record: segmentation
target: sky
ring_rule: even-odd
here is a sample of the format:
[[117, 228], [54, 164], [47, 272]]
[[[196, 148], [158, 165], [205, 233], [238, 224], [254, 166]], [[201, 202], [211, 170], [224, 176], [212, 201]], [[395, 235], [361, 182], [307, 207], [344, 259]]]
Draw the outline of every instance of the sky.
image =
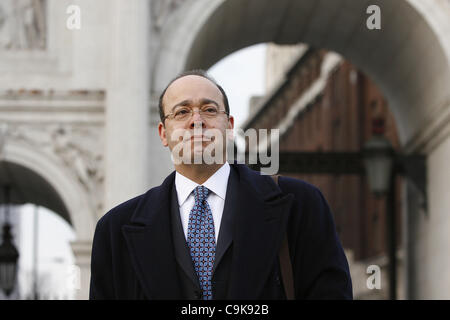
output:
[[[39, 285], [42, 291], [46, 292], [48, 297], [55, 299], [64, 297], [73, 298], [75, 293], [69, 281], [74, 269], [74, 256], [69, 243], [77, 238], [71, 225], [58, 215], [44, 207], [38, 207], [37, 233], [38, 255], [38, 279], [42, 279]], [[22, 206], [20, 213], [20, 233], [18, 234], [20, 246], [19, 268], [18, 279], [21, 290], [22, 297], [31, 291], [31, 286], [33, 279], [33, 260], [34, 242], [35, 236], [34, 232], [35, 206], [29, 204]]]
[[[56, 299], [60, 298], [75, 299], [75, 291], [72, 286], [77, 273], [74, 267], [74, 256], [69, 243], [76, 240], [76, 235], [72, 227], [58, 215], [43, 207], [38, 207], [38, 269], [41, 279], [45, 279], [45, 284], [41, 285], [43, 290], [47, 292], [48, 298]], [[229, 99], [230, 111], [235, 119], [235, 128], [240, 127], [245, 121], [248, 115], [248, 103], [251, 96], [256, 95], [263, 95], [265, 90], [265, 56], [266, 44], [260, 44], [240, 50], [226, 57], [217, 63], [208, 70], [209, 74], [223, 87]], [[24, 294], [30, 292], [32, 283], [33, 255], [35, 205], [28, 204], [20, 207], [18, 221], [20, 228], [12, 229], [20, 255], [19, 260], [18, 282], [22, 294], [21, 298], [26, 298]]]
[[238, 51], [224, 58], [209, 69], [208, 72], [224, 89], [229, 100], [230, 110], [235, 119], [235, 128], [240, 127], [245, 121], [248, 115], [248, 103], [251, 96], [256, 95], [263, 95], [265, 92], [265, 60], [266, 44], [258, 44]]

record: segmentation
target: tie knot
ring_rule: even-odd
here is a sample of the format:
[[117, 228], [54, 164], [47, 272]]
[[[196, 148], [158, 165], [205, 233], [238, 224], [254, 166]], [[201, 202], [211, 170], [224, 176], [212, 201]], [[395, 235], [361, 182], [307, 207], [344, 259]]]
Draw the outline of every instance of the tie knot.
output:
[[201, 185], [199, 186], [197, 186], [194, 190], [194, 197], [196, 202], [202, 202], [207, 199], [208, 195], [210, 191], [209, 189]]

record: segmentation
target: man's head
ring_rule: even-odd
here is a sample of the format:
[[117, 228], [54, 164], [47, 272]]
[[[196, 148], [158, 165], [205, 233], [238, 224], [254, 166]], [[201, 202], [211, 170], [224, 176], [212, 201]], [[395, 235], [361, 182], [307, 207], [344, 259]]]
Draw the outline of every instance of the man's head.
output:
[[161, 95], [159, 104], [161, 121], [158, 127], [159, 134], [163, 145], [168, 146], [175, 158], [181, 156], [191, 162], [195, 154], [205, 155], [206, 151], [211, 152], [214, 148], [213, 156], [218, 154], [217, 149], [224, 155], [226, 151], [226, 140], [228, 136], [227, 130], [233, 129], [234, 123], [233, 117], [229, 115], [229, 108], [227, 98], [223, 89], [203, 71], [190, 71], [180, 75], [170, 82]]
[[211, 77], [203, 70], [199, 69], [194, 70], [186, 71], [180, 74], [172, 80], [168, 84], [161, 94], [159, 98], [159, 109], [160, 119], [164, 126], [165, 122], [164, 102], [163, 102], [166, 91], [170, 87], [172, 83], [181, 78], [187, 76], [194, 75], [205, 78], [214, 84], [218, 88], [222, 95], [223, 99], [224, 108], [228, 115], [230, 114], [229, 104], [227, 96], [223, 88]]

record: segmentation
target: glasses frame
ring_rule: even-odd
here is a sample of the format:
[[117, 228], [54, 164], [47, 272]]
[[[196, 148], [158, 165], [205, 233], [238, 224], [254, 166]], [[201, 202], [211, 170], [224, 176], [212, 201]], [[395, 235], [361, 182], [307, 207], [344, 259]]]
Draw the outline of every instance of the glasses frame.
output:
[[[162, 122], [164, 123], [166, 119], [168, 119], [182, 122], [185, 121], [189, 120], [194, 114], [196, 109], [190, 108], [191, 112], [190, 114], [191, 114], [187, 119], [183, 120], [175, 120], [175, 118], [169, 118], [175, 114], [175, 112], [172, 112], [166, 115], [162, 118]], [[230, 114], [230, 113], [224, 110], [217, 110], [218, 114], [216, 115], [222, 114], [222, 113], [227, 115], [228, 118]], [[199, 107], [197, 111], [199, 114], [201, 116]]]

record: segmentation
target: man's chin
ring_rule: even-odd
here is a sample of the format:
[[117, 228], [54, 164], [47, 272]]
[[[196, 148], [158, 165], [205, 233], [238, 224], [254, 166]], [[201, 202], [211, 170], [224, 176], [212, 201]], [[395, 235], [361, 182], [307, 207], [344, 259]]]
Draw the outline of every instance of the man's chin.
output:
[[[176, 164], [189, 165], [203, 165], [220, 164], [224, 164], [226, 160], [223, 160], [219, 154], [216, 158], [216, 150], [212, 144], [215, 142], [207, 141], [195, 141], [195, 143], [192, 139], [190, 144], [183, 144], [182, 149], [180, 144], [177, 149], [172, 148], [171, 151], [173, 153]], [[179, 154], [176, 157], [175, 154]], [[184, 153], [187, 151], [186, 155]]]

